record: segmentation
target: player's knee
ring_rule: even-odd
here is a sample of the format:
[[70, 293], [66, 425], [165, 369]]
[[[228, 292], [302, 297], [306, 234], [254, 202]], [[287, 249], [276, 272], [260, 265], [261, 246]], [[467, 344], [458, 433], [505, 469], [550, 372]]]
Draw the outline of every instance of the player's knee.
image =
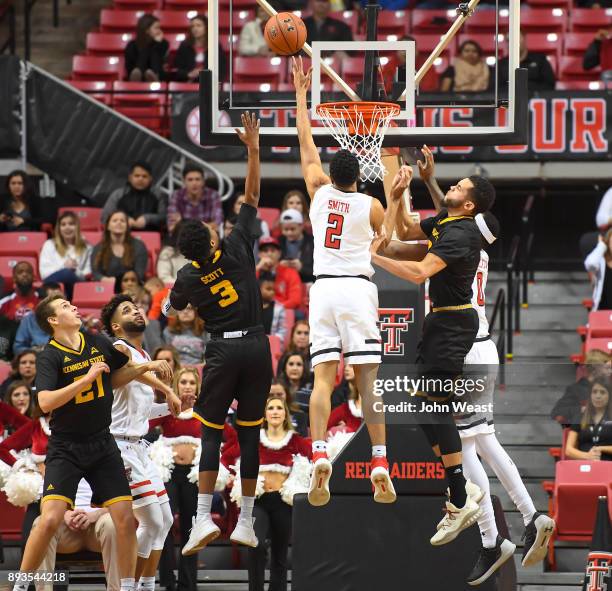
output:
[[36, 525], [36, 529], [46, 535], [53, 535], [57, 530], [60, 526], [63, 521], [63, 513], [55, 511], [51, 511], [43, 514], [37, 519]]
[[252, 479], [257, 478], [259, 470], [259, 443], [260, 425], [256, 426], [238, 426], [237, 429], [241, 455], [240, 474], [242, 479]]
[[153, 547], [155, 540], [160, 536], [164, 521], [160, 506], [156, 502], [144, 507], [140, 507], [134, 511], [138, 522], [137, 536], [138, 544], [138, 555], [144, 558], [148, 558]]
[[162, 525], [160, 530], [154, 541], [153, 540], [152, 550], [162, 550], [166, 539], [172, 527], [174, 519], [169, 503], [165, 503], [160, 506], [162, 517]]
[[222, 440], [223, 430], [210, 427], [205, 425], [202, 429], [202, 434], [201, 438], [202, 444], [202, 448], [200, 457], [199, 468], [199, 472], [212, 471], [217, 471], [219, 468], [219, 453]]
[[134, 534], [136, 530], [136, 521], [131, 507], [131, 503], [125, 502], [125, 507], [123, 502], [117, 504], [111, 512], [111, 516], [117, 535], [121, 536], [125, 535], [130, 536]]

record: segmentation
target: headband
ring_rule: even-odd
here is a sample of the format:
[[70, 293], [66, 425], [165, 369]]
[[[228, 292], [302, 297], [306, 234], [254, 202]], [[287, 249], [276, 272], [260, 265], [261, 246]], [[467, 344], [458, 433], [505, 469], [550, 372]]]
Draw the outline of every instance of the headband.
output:
[[474, 218], [477, 225], [482, 235], [486, 240], [491, 245], [496, 239], [487, 225], [482, 213], [478, 213]]

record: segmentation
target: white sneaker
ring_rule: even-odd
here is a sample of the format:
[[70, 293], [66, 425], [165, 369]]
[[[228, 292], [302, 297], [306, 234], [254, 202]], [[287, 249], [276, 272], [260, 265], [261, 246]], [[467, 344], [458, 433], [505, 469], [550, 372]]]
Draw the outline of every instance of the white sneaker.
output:
[[215, 539], [221, 534], [220, 530], [214, 522], [209, 513], [205, 517], [198, 519], [194, 517], [193, 524], [188, 541], [182, 550], [182, 556], [188, 556], [196, 553]]
[[308, 497], [309, 503], [314, 506], [321, 506], [327, 504], [330, 499], [329, 482], [332, 472], [332, 464], [324, 453], [319, 452], [314, 454], [314, 466], [311, 476]]
[[446, 544], [452, 541], [458, 536], [460, 532], [472, 525], [480, 514], [481, 510], [478, 505], [469, 495], [463, 508], [456, 508], [450, 501], [446, 501], [446, 514], [442, 521], [440, 528], [430, 540], [430, 543], [435, 546]]
[[384, 503], [392, 503], [396, 501], [396, 493], [388, 471], [388, 463], [385, 457], [373, 457], [371, 463], [371, 473], [370, 478], [375, 490], [374, 495], [375, 502]]
[[236, 543], [254, 548], [258, 546], [258, 539], [254, 531], [253, 525], [255, 520], [249, 521], [245, 519], [239, 519], [230, 537], [231, 541]]
[[[484, 498], [485, 492], [476, 485], [469, 480], [466, 480], [465, 490], [467, 495], [478, 504]], [[441, 527], [446, 517], [443, 517], [437, 525], [436, 529], [439, 530]], [[447, 489], [446, 493], [448, 498], [450, 496], [450, 491], [451, 490]]]

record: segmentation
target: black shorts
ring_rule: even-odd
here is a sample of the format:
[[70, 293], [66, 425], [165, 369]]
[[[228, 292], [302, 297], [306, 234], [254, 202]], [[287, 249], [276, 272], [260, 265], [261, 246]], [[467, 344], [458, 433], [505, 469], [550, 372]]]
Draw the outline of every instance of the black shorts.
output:
[[[478, 315], [475, 309], [470, 308], [465, 310], [442, 311], [429, 313], [424, 320], [422, 337], [418, 346], [417, 361], [419, 368], [420, 377], [431, 379], [430, 383], [434, 383], [436, 379], [442, 380], [453, 379], [460, 376], [462, 372], [465, 358], [472, 346], [476, 337], [478, 328]], [[446, 388], [439, 389], [434, 385], [426, 388], [426, 393], [437, 398], [445, 397], [450, 398], [453, 394]]]
[[254, 426], [262, 424], [273, 373], [268, 337], [262, 332], [240, 338], [211, 340], [206, 346], [206, 364], [203, 370], [201, 393], [194, 408], [194, 416], [205, 425], [214, 428], [223, 429], [229, 408], [235, 398], [238, 402], [236, 426]]
[[49, 440], [45, 464], [45, 472], [42, 502], [53, 499], [64, 500], [73, 508], [76, 492], [81, 478], [85, 478], [90, 485], [93, 493], [92, 504], [106, 507], [116, 502], [125, 500], [132, 501], [129, 485], [120, 452], [111, 433], [105, 433], [83, 442], [70, 441], [51, 436]]

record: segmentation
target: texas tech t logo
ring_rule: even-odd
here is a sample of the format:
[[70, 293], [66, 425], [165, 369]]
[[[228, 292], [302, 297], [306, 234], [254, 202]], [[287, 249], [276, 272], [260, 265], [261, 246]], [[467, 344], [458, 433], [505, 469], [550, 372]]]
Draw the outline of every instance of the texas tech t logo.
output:
[[402, 341], [402, 333], [408, 332], [409, 324], [414, 322], [414, 308], [379, 308], [379, 327], [383, 344], [383, 355], [404, 356], [404, 344]]
[[586, 570], [586, 591], [612, 591], [608, 584], [612, 581], [612, 553], [606, 552], [591, 552], [589, 555]]

